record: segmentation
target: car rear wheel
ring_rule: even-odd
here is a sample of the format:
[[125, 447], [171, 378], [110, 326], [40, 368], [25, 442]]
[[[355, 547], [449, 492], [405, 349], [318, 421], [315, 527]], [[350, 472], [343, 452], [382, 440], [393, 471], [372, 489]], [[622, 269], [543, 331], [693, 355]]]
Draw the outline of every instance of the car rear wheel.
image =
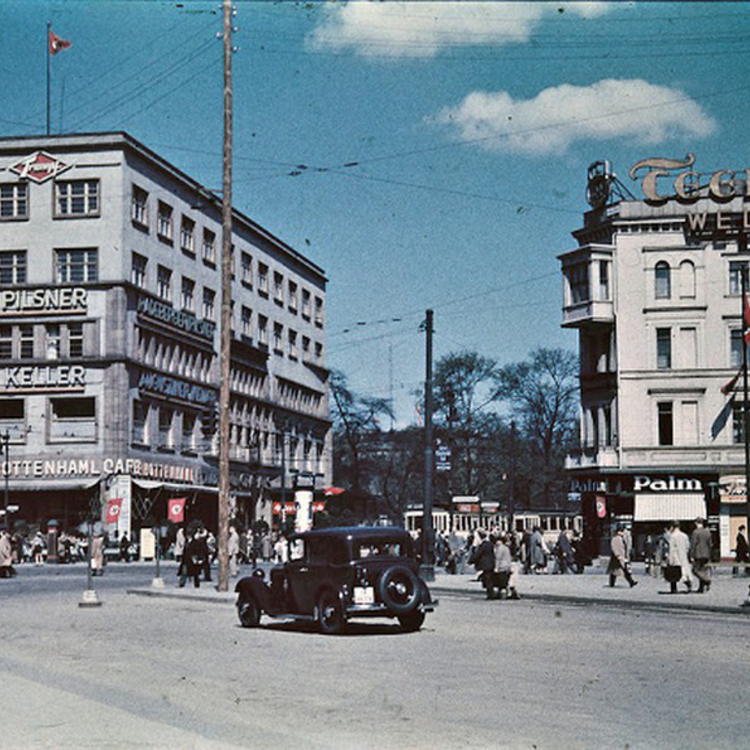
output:
[[259, 607], [254, 598], [241, 600], [238, 604], [238, 614], [241, 625], [246, 628], [257, 628], [260, 622], [261, 612]]
[[401, 628], [406, 632], [415, 632], [419, 630], [423, 624], [426, 616], [424, 611], [420, 610], [416, 610], [408, 614], [399, 616], [398, 618]]
[[333, 591], [327, 591], [322, 594], [319, 600], [318, 609], [318, 623], [321, 633], [328, 635], [335, 635], [343, 632], [345, 625], [345, 616], [339, 599]]
[[419, 605], [420, 593], [419, 581], [414, 573], [408, 568], [404, 566], [396, 566], [386, 569], [379, 580], [379, 591], [381, 600], [394, 615], [403, 615], [411, 613]]

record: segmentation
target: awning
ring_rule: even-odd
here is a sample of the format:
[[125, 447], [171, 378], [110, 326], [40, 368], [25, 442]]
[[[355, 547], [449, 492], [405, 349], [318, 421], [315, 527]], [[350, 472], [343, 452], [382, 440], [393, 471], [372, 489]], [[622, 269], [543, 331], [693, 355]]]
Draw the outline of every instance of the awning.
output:
[[706, 518], [706, 504], [704, 495], [700, 493], [639, 493], [635, 495], [634, 521], [639, 522], [680, 520], [693, 520], [699, 517]]
[[78, 479], [28, 480], [18, 480], [11, 478], [9, 482], [9, 490], [14, 493], [19, 492], [35, 492], [39, 493], [53, 491], [90, 490], [100, 483], [101, 477], [96, 478], [86, 477]]
[[214, 494], [218, 494], [218, 488], [215, 486], [193, 485], [189, 484], [181, 484], [167, 481], [151, 480], [132, 477], [132, 483], [142, 489], [149, 490], [160, 488], [173, 492], [197, 492]]

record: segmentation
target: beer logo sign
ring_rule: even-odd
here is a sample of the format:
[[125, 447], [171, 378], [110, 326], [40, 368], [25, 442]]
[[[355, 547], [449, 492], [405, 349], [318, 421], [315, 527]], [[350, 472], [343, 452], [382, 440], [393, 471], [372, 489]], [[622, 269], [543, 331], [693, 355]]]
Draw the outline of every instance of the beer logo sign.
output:
[[14, 164], [10, 167], [10, 171], [17, 174], [24, 179], [28, 179], [40, 184], [70, 168], [71, 165], [66, 164], [60, 160], [42, 151], [39, 151], [26, 158]]

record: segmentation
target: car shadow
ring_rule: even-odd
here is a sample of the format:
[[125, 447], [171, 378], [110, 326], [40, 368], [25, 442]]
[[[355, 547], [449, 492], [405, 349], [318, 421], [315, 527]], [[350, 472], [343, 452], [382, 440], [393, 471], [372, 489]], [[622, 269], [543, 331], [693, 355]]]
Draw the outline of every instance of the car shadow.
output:
[[[368, 636], [383, 636], [408, 635], [397, 623], [367, 622], [347, 622], [346, 629], [337, 637]], [[257, 630], [295, 633], [302, 635], [322, 635], [315, 623], [305, 621], [285, 620], [264, 622], [258, 626]], [[241, 625], [237, 624], [238, 628], [244, 629]]]

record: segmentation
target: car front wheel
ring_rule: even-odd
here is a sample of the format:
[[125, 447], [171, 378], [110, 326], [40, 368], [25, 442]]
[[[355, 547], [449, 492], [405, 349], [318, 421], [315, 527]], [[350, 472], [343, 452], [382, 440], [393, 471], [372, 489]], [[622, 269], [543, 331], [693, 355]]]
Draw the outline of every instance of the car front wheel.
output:
[[241, 625], [246, 628], [257, 628], [260, 622], [261, 612], [257, 603], [253, 598], [243, 600], [238, 603], [238, 614]]
[[408, 614], [399, 616], [398, 620], [402, 629], [406, 632], [417, 632], [422, 626], [425, 619], [425, 612], [421, 610], [416, 610]]
[[322, 594], [319, 600], [318, 609], [318, 622], [321, 633], [328, 635], [335, 635], [343, 632], [345, 625], [345, 619], [342, 607], [339, 599], [333, 591], [327, 591]]

